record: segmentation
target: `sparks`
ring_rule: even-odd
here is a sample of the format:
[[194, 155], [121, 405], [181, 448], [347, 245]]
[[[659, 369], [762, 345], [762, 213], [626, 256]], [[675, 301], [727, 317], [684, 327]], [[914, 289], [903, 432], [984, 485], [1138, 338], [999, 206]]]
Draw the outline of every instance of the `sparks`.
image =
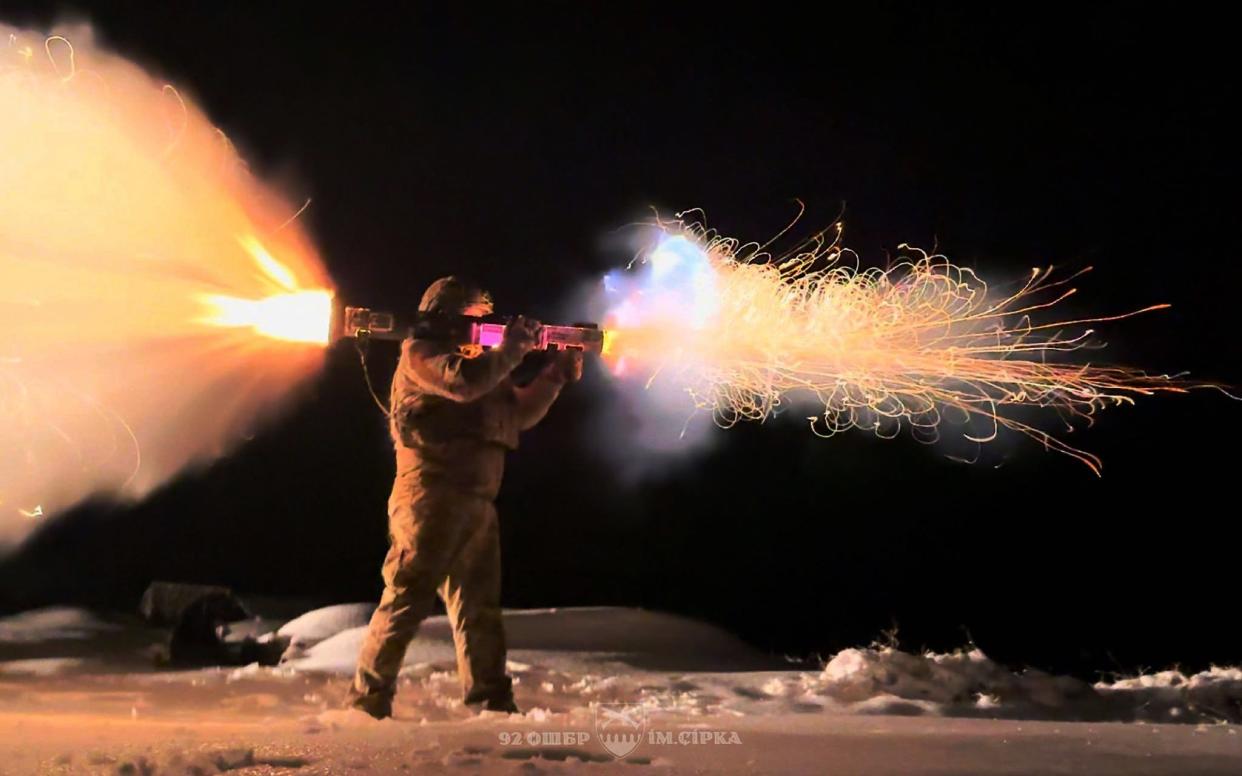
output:
[[1091, 345], [1089, 324], [1117, 320], [1166, 307], [1160, 304], [1120, 315], [1049, 321], [1047, 312], [1076, 291], [1065, 285], [1079, 275], [1055, 280], [1052, 268], [1036, 268], [1013, 293], [996, 294], [971, 270], [904, 245], [902, 258], [887, 269], [859, 269], [852, 253], [840, 246], [841, 229], [833, 227], [787, 254], [775, 257], [761, 246], [723, 237], [694, 222], [663, 223], [660, 237], [635, 271], [608, 277], [611, 301], [605, 355], [615, 374], [671, 384], [689, 393], [695, 406], [726, 427], [743, 420], [765, 420], [787, 405], [817, 407], [809, 419], [813, 433], [826, 436], [859, 427], [889, 438], [908, 426], [922, 440], [937, 440], [947, 419], [960, 424], [968, 441], [990, 442], [1003, 427], [1035, 438], [1047, 448], [1070, 455], [1100, 473], [1100, 459], [1015, 416], [1016, 407], [1042, 407], [1059, 414], [1070, 428], [1075, 420], [1088, 421], [1105, 406], [1133, 403], [1134, 397], [1204, 387], [1126, 367], [1079, 363], [1066, 356]]

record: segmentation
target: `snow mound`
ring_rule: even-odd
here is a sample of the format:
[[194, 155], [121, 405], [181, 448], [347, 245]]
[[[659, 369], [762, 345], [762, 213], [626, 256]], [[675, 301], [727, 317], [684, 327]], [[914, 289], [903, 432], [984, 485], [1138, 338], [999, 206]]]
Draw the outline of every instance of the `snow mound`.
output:
[[958, 651], [946, 654], [912, 654], [889, 648], [877, 649], [845, 649], [827, 663], [821, 675], [820, 693], [846, 704], [868, 702], [880, 709], [888, 705], [900, 708], [903, 702], [922, 708], [945, 711], [975, 708], [992, 715], [998, 710], [1021, 710], [1022, 716], [1061, 717], [1065, 711], [1090, 705], [1099, 699], [1090, 685], [1072, 677], [1051, 675], [1034, 669], [1015, 673], [989, 659], [978, 649]]
[[1217, 668], [1188, 677], [1175, 671], [1092, 685], [1072, 677], [1051, 675], [1031, 668], [1017, 673], [992, 661], [978, 649], [916, 655], [889, 648], [845, 649], [828, 662], [812, 688], [812, 693], [862, 713], [932, 714], [1002, 718], [1182, 722], [1242, 721], [1242, 670]]
[[[943, 654], [912, 654], [892, 648], [845, 649], [821, 666], [795, 665], [765, 656], [719, 628], [675, 615], [623, 608], [569, 608], [504, 611], [512, 673], [521, 707], [541, 710], [538, 715], [587, 714], [599, 703], [638, 703], [650, 712], [690, 719], [713, 715], [790, 719], [810, 714], [890, 715], [1081, 721], [1242, 722], [1242, 668], [1218, 668], [1193, 674], [1169, 671], [1093, 684], [1036, 670], [1013, 671], [974, 648]], [[41, 697], [39, 688], [100, 687], [102, 704], [123, 685], [157, 705], [232, 703], [235, 708], [318, 714], [336, 705], [340, 691], [354, 670], [373, 604], [333, 606], [308, 612], [280, 628], [280, 638], [294, 641], [280, 667], [248, 666], [237, 670], [158, 671], [150, 652], [168, 633], [121, 619], [112, 623], [75, 608], [44, 609], [0, 619], [0, 681]], [[449, 622], [442, 616], [427, 619], [405, 656], [398, 705], [405, 718], [443, 720], [463, 715]], [[239, 624], [237, 633], [262, 633], [274, 622], [258, 620]]]
[[375, 607], [375, 603], [354, 603], [330, 606], [310, 611], [284, 624], [277, 632], [278, 636], [289, 638], [294, 645], [309, 646], [320, 642], [346, 630], [367, 625]]
[[[343, 674], [352, 674], [356, 665], [357, 658], [367, 631], [366, 625], [346, 629], [327, 638], [300, 652], [296, 651], [298, 644], [295, 640], [294, 648], [287, 652], [282, 663], [298, 671]], [[410, 663], [411, 655], [407, 652], [405, 663]], [[409, 652], [415, 651], [413, 643]]]
[[[517, 661], [576, 670], [610, 663], [651, 670], [708, 671], [737, 670], [782, 667], [781, 663], [761, 653], [720, 628], [685, 617], [637, 609], [604, 607], [559, 608], [555, 609], [507, 610], [503, 613], [509, 655]], [[352, 674], [373, 604], [350, 604], [312, 611], [285, 625], [278, 634], [294, 638], [294, 645], [303, 648], [288, 655], [290, 665], [298, 670]], [[425, 619], [406, 655], [405, 667], [453, 661], [452, 632], [446, 616]]]
[[37, 658], [39, 659], [16, 660], [0, 662], [0, 676], [22, 676], [49, 677], [70, 673], [84, 666], [87, 661], [77, 658]]
[[24, 612], [0, 619], [0, 643], [35, 643], [60, 640], [84, 640], [93, 638], [103, 631], [116, 631], [119, 626], [102, 620], [85, 609], [66, 607], [51, 607]]
[[1167, 671], [1124, 679], [1111, 683], [1099, 683], [1094, 687], [1106, 697], [1127, 697], [1140, 708], [1163, 709], [1171, 719], [1186, 715], [1190, 720], [1211, 719], [1242, 722], [1242, 669], [1214, 667], [1209, 670], [1188, 676], [1179, 671]]
[[509, 611], [505, 613], [506, 640], [515, 649], [625, 654], [632, 660], [644, 655], [663, 660], [683, 656], [692, 667], [701, 661], [711, 663], [713, 668], [720, 668], [720, 662], [769, 665], [773, 662], [723, 629], [700, 621], [676, 615], [633, 608], [599, 607], [574, 607]]

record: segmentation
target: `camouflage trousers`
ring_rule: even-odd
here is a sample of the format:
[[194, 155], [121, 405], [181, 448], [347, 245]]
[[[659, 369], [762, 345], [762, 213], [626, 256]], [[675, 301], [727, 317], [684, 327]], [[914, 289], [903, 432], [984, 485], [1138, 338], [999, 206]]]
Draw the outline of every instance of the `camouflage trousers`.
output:
[[500, 608], [500, 550], [498, 517], [492, 500], [447, 488], [434, 492], [423, 490], [408, 500], [390, 505], [390, 547], [382, 569], [385, 588], [359, 655], [350, 698], [355, 705], [369, 709], [390, 707], [404, 655], [422, 620], [432, 613], [437, 592], [444, 601], [452, 629], [459, 675], [466, 703], [512, 699], [511, 681], [505, 672], [506, 647]]

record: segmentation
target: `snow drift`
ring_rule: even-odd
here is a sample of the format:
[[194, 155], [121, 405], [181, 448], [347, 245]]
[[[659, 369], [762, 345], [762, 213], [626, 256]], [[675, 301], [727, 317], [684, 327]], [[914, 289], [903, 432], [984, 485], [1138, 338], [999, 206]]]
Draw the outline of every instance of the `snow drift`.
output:
[[[1013, 671], [974, 649], [942, 654], [913, 654], [890, 648], [846, 649], [815, 670], [766, 656], [714, 626], [673, 615], [618, 607], [506, 611], [505, 619], [519, 704], [535, 714], [573, 713], [602, 702], [638, 702], [653, 711], [693, 717], [716, 714], [753, 718], [812, 713], [1091, 721], [1242, 722], [1242, 669], [1216, 668], [1193, 674], [1170, 671], [1093, 684], [1032, 669]], [[241, 704], [247, 696], [268, 705], [288, 702], [300, 710], [309, 697], [323, 711], [334, 707], [352, 670], [373, 604], [359, 603], [318, 608], [284, 624], [261, 619], [246, 622], [290, 641], [285, 661], [279, 667], [156, 673], [145, 657], [162, 632], [72, 609], [47, 609], [0, 619], [0, 685], [5, 681], [47, 681], [129, 673], [135, 682], [190, 687], [205, 700], [220, 692]], [[461, 711], [450, 632], [445, 616], [428, 619], [407, 653], [398, 700], [408, 713], [427, 718]], [[321, 686], [322, 690], [306, 694], [306, 686]]]

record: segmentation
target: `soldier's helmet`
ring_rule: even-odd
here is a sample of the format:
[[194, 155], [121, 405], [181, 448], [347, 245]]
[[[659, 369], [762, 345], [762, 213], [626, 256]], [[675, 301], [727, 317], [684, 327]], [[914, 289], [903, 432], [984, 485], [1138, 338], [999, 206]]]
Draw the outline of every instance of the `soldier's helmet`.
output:
[[461, 314], [469, 307], [478, 305], [486, 307], [489, 314], [494, 305], [490, 293], [474, 282], [458, 276], [447, 276], [434, 281], [427, 289], [420, 300], [419, 310], [426, 312], [439, 312], [447, 314]]

